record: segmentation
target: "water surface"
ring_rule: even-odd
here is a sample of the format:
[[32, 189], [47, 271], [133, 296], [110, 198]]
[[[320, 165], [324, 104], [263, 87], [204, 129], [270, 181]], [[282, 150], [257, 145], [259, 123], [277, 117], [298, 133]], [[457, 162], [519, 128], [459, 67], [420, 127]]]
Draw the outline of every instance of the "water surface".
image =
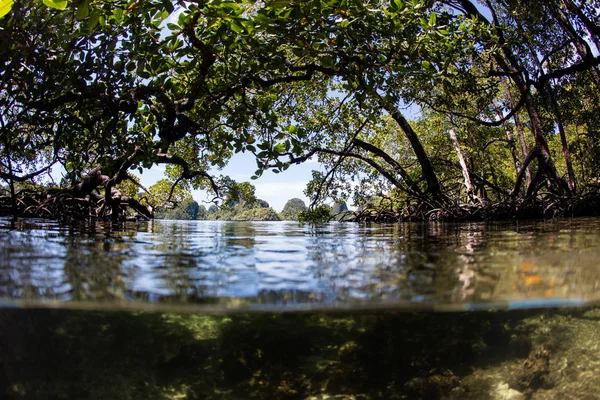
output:
[[[13, 225], [0, 218], [0, 399], [19, 400], [55, 399], [192, 400], [405, 400], [596, 399], [600, 385], [600, 308], [598, 304], [600, 219], [474, 224], [417, 224], [363, 225], [335, 223], [316, 227], [297, 223], [160, 221], [119, 224], [64, 224], [24, 219]], [[402, 312], [419, 310], [468, 312]]]
[[600, 219], [584, 219], [520, 222], [452, 224], [445, 223], [366, 225], [339, 223], [314, 226], [288, 222], [154, 221], [135, 223], [64, 224], [38, 220], [20, 220], [13, 226], [8, 219], [0, 219], [0, 297], [4, 306], [92, 307], [194, 310], [280, 310], [390, 308], [398, 309], [463, 310], [482, 308], [525, 308], [543, 306], [593, 304], [600, 298]]

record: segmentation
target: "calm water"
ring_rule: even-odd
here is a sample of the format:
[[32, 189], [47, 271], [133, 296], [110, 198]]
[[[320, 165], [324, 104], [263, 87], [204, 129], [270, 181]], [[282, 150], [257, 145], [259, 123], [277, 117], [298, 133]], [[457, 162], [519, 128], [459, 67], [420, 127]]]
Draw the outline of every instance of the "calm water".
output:
[[358, 308], [381, 307], [443, 310], [500, 307], [525, 307], [590, 304], [600, 300], [600, 218], [517, 223], [359, 225], [347, 223], [334, 223], [316, 227], [286, 222], [157, 221], [124, 224], [66, 225], [44, 221], [19, 221], [12, 229], [8, 220], [0, 220], [0, 295], [5, 306], [48, 305], [66, 307], [145, 307], [204, 310], [245, 309], [283, 310], [326, 308]]
[[122, 224], [66, 225], [45, 221], [19, 221], [15, 226], [0, 218], [0, 399], [247, 400], [394, 400], [399, 399], [450, 400], [514, 400], [599, 399], [600, 378], [600, 261], [600, 219], [494, 224], [434, 224], [362, 225], [336, 223], [315, 227], [292, 223], [188, 222], [162, 221]]

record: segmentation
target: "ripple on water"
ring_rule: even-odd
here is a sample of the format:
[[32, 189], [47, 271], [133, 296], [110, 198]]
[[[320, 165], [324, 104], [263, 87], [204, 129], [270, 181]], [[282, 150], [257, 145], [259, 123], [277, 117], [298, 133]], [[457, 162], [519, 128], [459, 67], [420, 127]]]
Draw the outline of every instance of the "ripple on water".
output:
[[468, 224], [403, 224], [365, 225], [338, 223], [314, 226], [283, 222], [156, 221], [138, 223], [65, 225], [50, 221], [22, 220], [12, 225], [8, 219], [0, 219], [0, 296], [5, 305], [16, 300], [23, 305], [57, 304], [65, 307], [82, 304], [122, 307], [141, 307], [146, 304], [180, 307], [222, 304], [227, 307], [250, 307], [254, 304], [277, 307], [407, 307], [427, 305], [433, 309], [460, 309], [482, 307], [508, 307], [512, 304], [538, 305], [597, 301], [600, 284], [600, 219]]

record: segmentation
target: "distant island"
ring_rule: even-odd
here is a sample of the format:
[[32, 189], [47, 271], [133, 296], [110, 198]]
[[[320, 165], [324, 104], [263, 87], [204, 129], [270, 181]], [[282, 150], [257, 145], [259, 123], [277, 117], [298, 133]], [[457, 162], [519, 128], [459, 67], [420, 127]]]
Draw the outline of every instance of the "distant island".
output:
[[190, 194], [177, 203], [164, 204], [155, 210], [155, 219], [187, 220], [212, 220], [235, 221], [284, 221], [341, 220], [345, 215], [350, 213], [344, 201], [334, 202], [333, 206], [321, 206], [317, 208], [319, 215], [315, 216], [315, 211], [311, 212], [303, 200], [297, 198], [293, 198], [287, 201], [281, 212], [277, 212], [264, 200], [256, 198], [254, 186], [247, 182], [236, 184], [235, 189], [230, 191], [226, 199], [221, 206], [213, 204], [208, 207], [195, 201]]

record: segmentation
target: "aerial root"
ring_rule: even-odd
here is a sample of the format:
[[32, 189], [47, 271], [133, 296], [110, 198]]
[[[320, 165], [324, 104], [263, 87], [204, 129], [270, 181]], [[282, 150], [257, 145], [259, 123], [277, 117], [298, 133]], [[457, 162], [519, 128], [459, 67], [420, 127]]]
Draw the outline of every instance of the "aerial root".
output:
[[139, 219], [150, 219], [152, 216], [145, 206], [133, 199], [124, 197], [113, 198], [116, 207], [108, 207], [109, 211], [104, 215], [99, 214], [105, 201], [103, 196], [86, 195], [85, 197], [75, 196], [66, 190], [54, 190], [40, 191], [24, 190], [15, 194], [14, 202], [10, 195], [0, 196], [0, 215], [14, 215], [16, 206], [16, 215], [22, 217], [76, 220], [98, 220], [111, 219], [116, 220]]
[[406, 206], [402, 209], [394, 210], [369, 207], [356, 211], [352, 217], [345, 219], [356, 222], [400, 222], [423, 221], [479, 221], [521, 219], [569, 217], [590, 216], [600, 216], [600, 192], [591, 192], [584, 195], [576, 196], [558, 196], [550, 193], [546, 193], [539, 197], [530, 199], [518, 198], [502, 202], [493, 202], [464, 203], [450, 202], [434, 208], [424, 203], [414, 202], [410, 207]]

